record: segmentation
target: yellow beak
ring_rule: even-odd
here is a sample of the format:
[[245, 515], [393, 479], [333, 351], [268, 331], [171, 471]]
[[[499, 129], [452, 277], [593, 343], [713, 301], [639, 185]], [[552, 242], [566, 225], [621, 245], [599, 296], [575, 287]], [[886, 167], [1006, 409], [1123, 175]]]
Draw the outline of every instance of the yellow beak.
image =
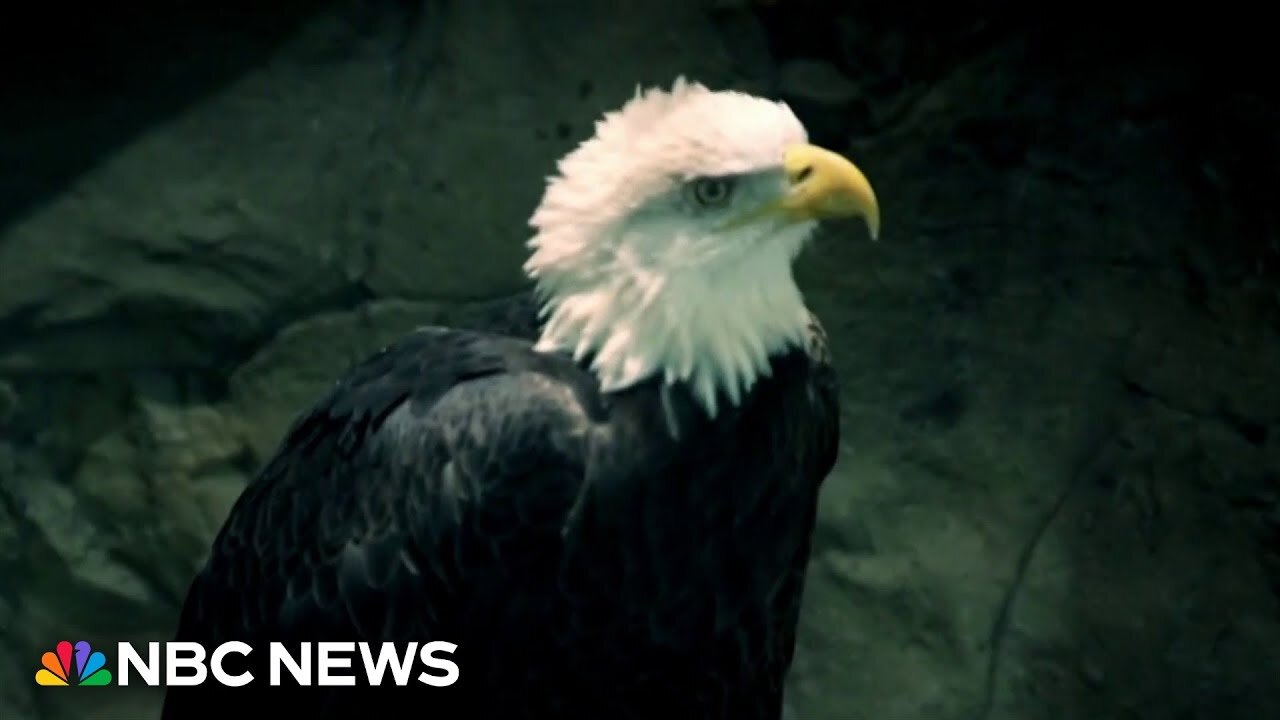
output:
[[875, 193], [862, 171], [846, 158], [829, 150], [808, 144], [790, 146], [785, 153], [783, 167], [789, 186], [786, 194], [776, 206], [776, 210], [797, 221], [817, 220], [852, 217], [862, 217], [866, 223], [872, 239], [878, 238], [880, 227], [880, 213]]

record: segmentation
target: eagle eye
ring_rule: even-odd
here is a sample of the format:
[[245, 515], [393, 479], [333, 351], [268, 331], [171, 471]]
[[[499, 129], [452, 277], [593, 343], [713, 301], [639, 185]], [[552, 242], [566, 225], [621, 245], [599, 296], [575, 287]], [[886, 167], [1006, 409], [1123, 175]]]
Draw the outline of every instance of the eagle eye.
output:
[[734, 179], [727, 177], [705, 177], [696, 179], [690, 186], [692, 198], [697, 205], [704, 208], [715, 208], [724, 206], [731, 198], [734, 188]]

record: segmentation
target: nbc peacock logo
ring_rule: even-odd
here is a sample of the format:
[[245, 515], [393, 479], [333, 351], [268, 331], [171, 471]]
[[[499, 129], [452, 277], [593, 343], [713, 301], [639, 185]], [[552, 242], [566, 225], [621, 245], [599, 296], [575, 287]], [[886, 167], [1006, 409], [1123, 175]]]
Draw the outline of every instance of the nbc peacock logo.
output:
[[93, 651], [88, 641], [80, 641], [73, 644], [65, 640], [57, 643], [53, 651], [45, 652], [41, 660], [41, 667], [35, 675], [36, 683], [41, 686], [106, 686], [112, 683], [112, 674], [106, 667], [106, 658], [101, 651]]

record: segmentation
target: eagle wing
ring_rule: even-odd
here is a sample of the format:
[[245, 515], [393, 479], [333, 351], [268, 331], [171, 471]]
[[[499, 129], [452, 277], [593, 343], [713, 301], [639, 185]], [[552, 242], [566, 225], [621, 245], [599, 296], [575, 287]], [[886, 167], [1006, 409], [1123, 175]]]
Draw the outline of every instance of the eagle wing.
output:
[[[527, 342], [476, 332], [429, 327], [416, 332], [352, 369], [323, 400], [294, 422], [274, 457], [236, 502], [184, 604], [176, 639], [214, 644], [237, 639], [256, 647], [270, 641], [435, 639], [458, 642], [450, 633], [465, 633], [471, 617], [510, 617], [515, 633], [521, 613], [516, 606], [491, 614], [477, 603], [512, 602], [486, 593], [522, 580], [508, 573], [527, 573], [529, 582], [552, 575], [563, 519], [581, 487], [593, 396], [570, 363], [529, 352]], [[459, 579], [463, 567], [468, 568], [465, 587]]]

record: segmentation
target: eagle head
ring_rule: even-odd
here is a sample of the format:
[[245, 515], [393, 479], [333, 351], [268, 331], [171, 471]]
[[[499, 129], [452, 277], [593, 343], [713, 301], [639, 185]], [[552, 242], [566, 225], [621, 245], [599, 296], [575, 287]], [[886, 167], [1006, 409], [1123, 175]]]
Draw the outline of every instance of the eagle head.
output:
[[579, 361], [589, 361], [604, 393], [622, 390], [658, 374], [667, 383], [686, 383], [712, 417], [725, 399], [735, 405], [770, 368], [769, 356], [804, 344], [809, 315], [791, 272], [794, 260], [822, 218], [864, 217], [873, 239], [879, 231], [879, 211], [874, 192], [862, 172], [839, 154], [808, 144], [805, 128], [786, 104], [734, 91], [715, 91], [680, 78], [670, 90], [649, 89], [597, 122], [594, 135], [562, 159], [529, 223], [535, 231], [525, 269], [536, 285], [544, 319], [537, 350], [570, 353]]

